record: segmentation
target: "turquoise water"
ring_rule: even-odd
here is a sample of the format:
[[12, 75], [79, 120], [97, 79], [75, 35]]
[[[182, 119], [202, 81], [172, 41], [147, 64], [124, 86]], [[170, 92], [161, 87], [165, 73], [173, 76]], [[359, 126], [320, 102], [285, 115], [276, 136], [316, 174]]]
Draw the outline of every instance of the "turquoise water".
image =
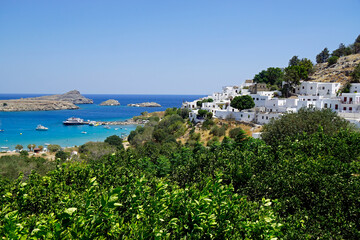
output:
[[[28, 144], [45, 145], [45, 143], [54, 144], [58, 144], [64, 147], [69, 147], [83, 144], [89, 141], [102, 141], [107, 137], [115, 134], [119, 136], [127, 135], [137, 127], [133, 125], [123, 126], [110, 126], [109, 130], [101, 126], [90, 126], [86, 125], [74, 126], [64, 126], [61, 122], [70, 117], [79, 117], [85, 120], [107, 121], [120, 120], [125, 120], [140, 114], [145, 111], [151, 112], [158, 111], [163, 111], [167, 108], [172, 107], [180, 107], [183, 101], [191, 101], [204, 96], [198, 95], [83, 95], [94, 100], [94, 104], [77, 105], [81, 108], [77, 110], [44, 111], [22, 112], [0, 112], [0, 129], [4, 129], [4, 132], [0, 132], [0, 147], [7, 147], [12, 151], [17, 144], [23, 145], [25, 149]], [[127, 103], [156, 102], [162, 105], [162, 107], [150, 108], [127, 107]], [[10, 99], [40, 96], [35, 94], [0, 94], [0, 99]], [[122, 106], [99, 106], [98, 104], [111, 98], [118, 100]], [[35, 129], [38, 124], [48, 127], [49, 131], [36, 131]], [[82, 132], [88, 132], [84, 135]]]

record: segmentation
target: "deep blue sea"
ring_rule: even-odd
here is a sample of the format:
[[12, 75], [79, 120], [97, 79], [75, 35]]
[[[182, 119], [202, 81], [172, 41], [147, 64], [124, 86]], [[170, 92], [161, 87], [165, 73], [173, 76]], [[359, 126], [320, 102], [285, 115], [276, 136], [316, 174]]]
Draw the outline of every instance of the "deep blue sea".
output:
[[[121, 136], [125, 134], [127, 135], [137, 127], [132, 125], [126, 126], [110, 126], [109, 130], [101, 126], [96, 127], [87, 125], [73, 126], [65, 126], [61, 123], [69, 117], [78, 117], [87, 120], [107, 121], [114, 120], [125, 120], [140, 114], [145, 111], [151, 112], [158, 111], [163, 111], [167, 108], [172, 107], [181, 107], [182, 101], [192, 101], [204, 96], [202, 95], [127, 95], [93, 94], [82, 94], [86, 97], [94, 100], [94, 104], [86, 104], [78, 105], [81, 109], [75, 110], [39, 111], [17, 112], [0, 112], [0, 129], [4, 129], [4, 132], [0, 132], [0, 147], [8, 147], [12, 151], [17, 144], [23, 145], [26, 149], [28, 144], [45, 145], [45, 143], [52, 144], [58, 144], [64, 147], [69, 147], [83, 144], [89, 141], [102, 141], [107, 137], [115, 134]], [[40, 96], [45, 94], [0, 94], [0, 99], [14, 99]], [[162, 107], [151, 108], [127, 107], [128, 103], [140, 103], [143, 102], [158, 102]], [[99, 106], [100, 103], [109, 99], [115, 99], [119, 101], [122, 106]], [[35, 131], [38, 124], [48, 127], [49, 131]], [[87, 132], [87, 134], [82, 134], [82, 132]]]

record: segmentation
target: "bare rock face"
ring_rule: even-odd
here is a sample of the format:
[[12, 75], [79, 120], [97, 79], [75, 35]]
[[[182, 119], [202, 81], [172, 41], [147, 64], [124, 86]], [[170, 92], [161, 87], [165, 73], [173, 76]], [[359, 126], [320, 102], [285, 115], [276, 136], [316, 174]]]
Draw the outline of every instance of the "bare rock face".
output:
[[105, 101], [100, 104], [100, 106], [119, 106], [120, 104], [118, 101], [113, 99], [108, 99], [110, 100]]
[[29, 99], [36, 100], [44, 100], [63, 101], [71, 102], [74, 104], [92, 104], [94, 100], [90, 99], [89, 99], [81, 95], [79, 91], [75, 90], [73, 90], [63, 94], [52, 95], [46, 96], [44, 96], [32, 98]]
[[0, 100], [0, 111], [8, 112], [21, 111], [43, 111], [60, 110], [71, 109], [69, 110], [79, 109], [79, 107], [72, 103], [67, 101], [62, 101], [40, 100], [34, 100], [22, 99], [16, 100]]
[[157, 103], [153, 102], [145, 102], [143, 103], [129, 104], [126, 106], [135, 107], [161, 107], [161, 105]]

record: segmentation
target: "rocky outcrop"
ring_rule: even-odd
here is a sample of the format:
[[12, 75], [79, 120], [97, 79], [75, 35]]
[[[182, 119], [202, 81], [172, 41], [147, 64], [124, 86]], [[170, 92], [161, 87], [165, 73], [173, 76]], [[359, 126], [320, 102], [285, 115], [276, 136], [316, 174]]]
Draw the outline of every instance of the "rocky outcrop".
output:
[[126, 106], [135, 107], [161, 107], [161, 105], [157, 103], [153, 102], [146, 102], [142, 103], [129, 104]]
[[42, 100], [61, 101], [65, 101], [70, 102], [74, 104], [92, 104], [94, 100], [90, 99], [89, 99], [81, 95], [79, 91], [75, 90], [73, 90], [64, 94], [60, 94], [54, 95], [44, 96], [32, 98], [28, 98], [28, 99], [33, 100]]
[[113, 99], [108, 99], [110, 100], [105, 101], [100, 104], [100, 106], [119, 106], [120, 104], [118, 101]]
[[336, 82], [344, 84], [351, 81], [351, 74], [356, 66], [360, 63], [360, 54], [347, 55], [349, 56], [340, 57], [336, 63], [330, 66], [326, 63], [315, 64], [315, 73], [311, 75], [309, 81], [322, 82]]
[[0, 111], [8, 112], [21, 111], [48, 111], [53, 110], [78, 109], [79, 107], [72, 103], [67, 101], [62, 101], [40, 100], [18, 99], [20, 100], [0, 100]]

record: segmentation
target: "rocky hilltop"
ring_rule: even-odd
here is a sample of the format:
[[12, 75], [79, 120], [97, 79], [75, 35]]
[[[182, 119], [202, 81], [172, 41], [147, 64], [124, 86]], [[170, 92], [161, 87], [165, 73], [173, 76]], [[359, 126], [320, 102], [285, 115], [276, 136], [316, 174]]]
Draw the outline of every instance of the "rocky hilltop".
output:
[[93, 100], [86, 98], [79, 93], [81, 92], [74, 90], [63, 94], [53, 95], [37, 97], [33, 98], [28, 98], [5, 100], [0, 100], [0, 111], [12, 112], [13, 111], [43, 111], [72, 109], [76, 109], [80, 108], [74, 104], [89, 104], [93, 103]]
[[121, 104], [116, 100], [112, 99], [108, 99], [110, 100], [105, 101], [100, 104], [100, 106], [117, 106]]
[[126, 106], [135, 107], [161, 107], [161, 105], [157, 103], [153, 102], [146, 102], [142, 103], [129, 104]]
[[71, 110], [76, 109], [80, 108], [79, 107], [72, 103], [67, 101], [62, 101], [40, 100], [18, 99], [13, 99], [15, 100], [0, 100], [0, 111], [8, 112], [21, 111], [40, 111], [61, 110], [69, 109]]
[[351, 80], [351, 76], [350, 75], [353, 71], [356, 66], [360, 63], [360, 54], [352, 54], [354, 55], [343, 56], [345, 57], [340, 57], [337, 62], [337, 63], [329, 66], [328, 63], [324, 63], [316, 64], [315, 67], [315, 73], [310, 76], [310, 80], [308, 81], [321, 82], [338, 82], [344, 84], [350, 81]]
[[89, 99], [81, 95], [79, 91], [75, 90], [73, 90], [64, 94], [60, 94], [54, 95], [44, 96], [32, 98], [30, 98], [28, 99], [35, 100], [45, 100], [60, 101], [64, 101], [71, 102], [74, 104], [90, 104], [94, 103], [92, 99]]

